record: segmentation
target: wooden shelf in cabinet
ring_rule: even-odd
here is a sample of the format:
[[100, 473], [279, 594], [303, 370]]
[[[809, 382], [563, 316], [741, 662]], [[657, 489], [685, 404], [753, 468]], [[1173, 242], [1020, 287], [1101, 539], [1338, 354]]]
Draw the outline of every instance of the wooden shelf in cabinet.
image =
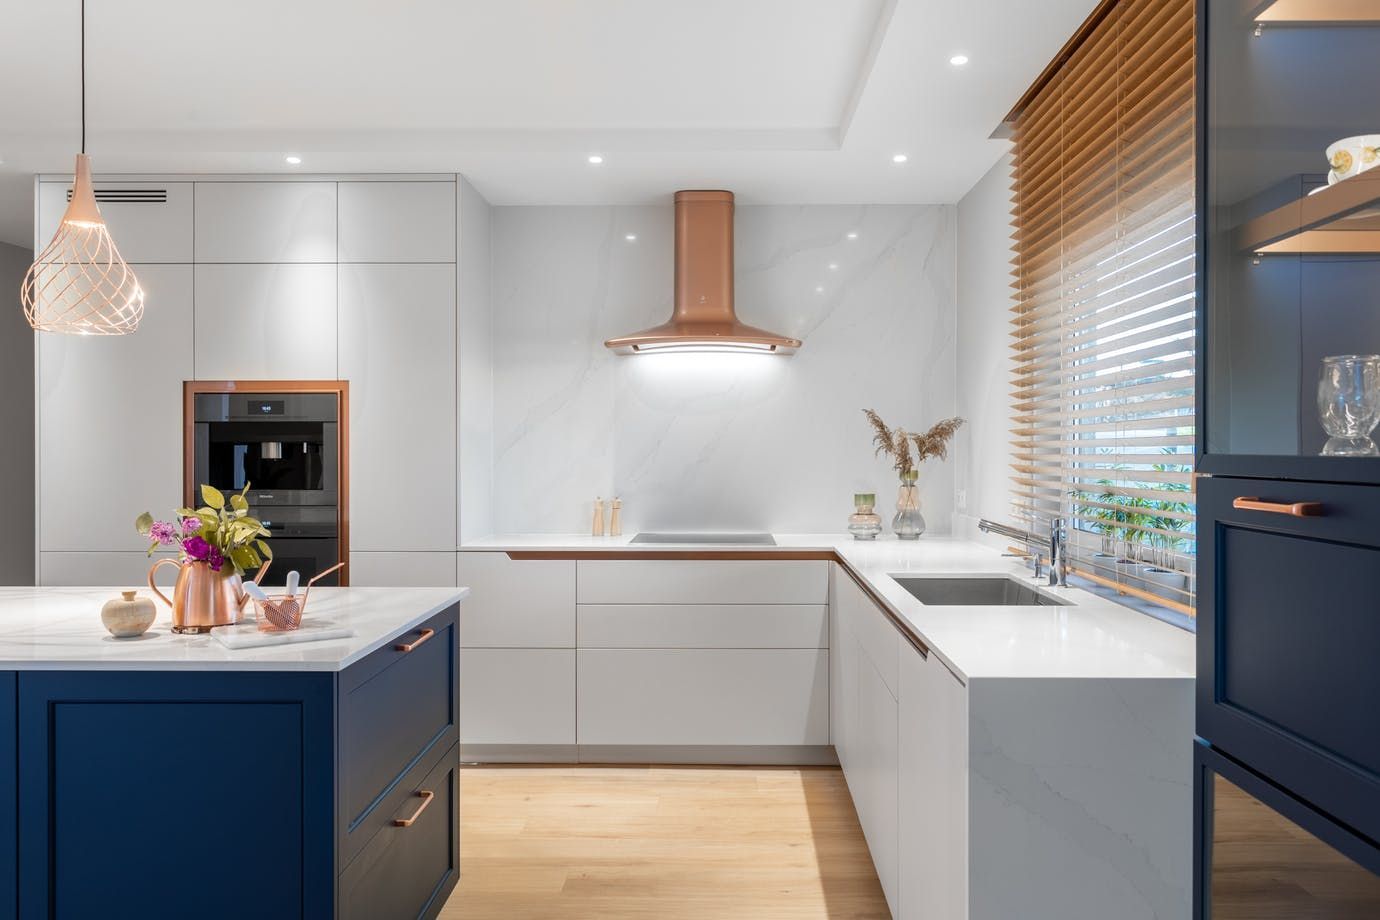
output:
[[1372, 0], [1270, 0], [1254, 17], [1256, 22], [1267, 25], [1343, 25], [1355, 23], [1380, 23], [1380, 6]]
[[[1243, 224], [1238, 232], [1238, 250], [1260, 254], [1365, 254], [1380, 253], [1380, 169], [1372, 169], [1263, 214]], [[1375, 213], [1357, 213], [1368, 206], [1375, 206]]]

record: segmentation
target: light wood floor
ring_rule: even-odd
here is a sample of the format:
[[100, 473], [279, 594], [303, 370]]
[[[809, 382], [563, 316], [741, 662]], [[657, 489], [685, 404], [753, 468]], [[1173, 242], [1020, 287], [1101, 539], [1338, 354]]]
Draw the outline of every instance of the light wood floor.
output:
[[461, 880], [441, 914], [442, 920], [626, 918], [735, 918], [883, 918], [890, 917], [842, 774], [837, 768], [615, 767], [465, 767], [461, 777]]

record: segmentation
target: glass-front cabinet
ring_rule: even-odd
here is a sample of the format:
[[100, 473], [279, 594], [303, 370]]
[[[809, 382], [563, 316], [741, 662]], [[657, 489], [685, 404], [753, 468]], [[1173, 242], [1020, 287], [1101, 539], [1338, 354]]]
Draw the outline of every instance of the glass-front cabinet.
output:
[[1380, 0], [1205, 0], [1206, 30], [1198, 37], [1206, 65], [1200, 90], [1205, 106], [1200, 194], [1205, 218], [1205, 343], [1200, 470], [1215, 474], [1263, 475], [1345, 482], [1380, 482], [1380, 451], [1372, 437], [1380, 415]]
[[1380, 0], [1199, 0], [1198, 59], [1199, 295], [1197, 477], [1199, 591], [1195, 730], [1203, 773], [1199, 776], [1197, 913], [1199, 920], [1282, 917], [1340, 920], [1380, 917], [1380, 738], [1375, 711], [1380, 689], [1380, 451], [1375, 430], [1380, 419]]

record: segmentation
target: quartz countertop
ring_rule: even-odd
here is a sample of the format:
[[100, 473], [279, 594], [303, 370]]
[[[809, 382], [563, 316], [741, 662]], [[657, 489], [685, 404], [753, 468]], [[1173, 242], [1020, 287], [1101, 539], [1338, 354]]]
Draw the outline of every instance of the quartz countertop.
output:
[[[467, 543], [461, 550], [628, 555], [638, 553], [768, 554], [784, 551], [829, 552], [873, 591], [916, 637], [963, 680], [1030, 678], [1156, 678], [1193, 680], [1195, 672], [1195, 635], [1110, 600], [1077, 588], [1054, 588], [1032, 580], [1028, 567], [990, 547], [953, 537], [927, 536], [912, 542], [885, 535], [873, 541], [857, 541], [846, 535], [774, 534], [776, 546], [751, 544], [631, 544], [632, 535], [613, 537], [541, 534], [537, 535], [500, 535]], [[1008, 575], [1036, 585], [1045, 593], [1068, 599], [1071, 606], [972, 606], [924, 605], [907, 592], [891, 575], [994, 575]]]
[[99, 613], [105, 600], [119, 596], [120, 588], [76, 587], [44, 587], [36, 588], [0, 588], [0, 670], [92, 670], [339, 671], [468, 595], [468, 588], [312, 588], [306, 618], [314, 620], [327, 620], [355, 631], [352, 637], [236, 650], [229, 649], [209, 635], [182, 635], [171, 633], [170, 609], [156, 600], [158, 617], [148, 633], [133, 639], [114, 639], [103, 627]]

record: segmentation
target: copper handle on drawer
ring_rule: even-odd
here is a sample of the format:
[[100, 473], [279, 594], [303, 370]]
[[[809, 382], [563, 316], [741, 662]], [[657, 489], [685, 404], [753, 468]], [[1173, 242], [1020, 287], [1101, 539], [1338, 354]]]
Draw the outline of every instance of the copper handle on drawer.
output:
[[434, 636], [436, 630], [429, 628], [425, 628], [420, 631], [419, 637], [412, 642], [408, 643], [399, 643], [394, 646], [395, 650], [404, 653], [411, 652]]
[[1232, 507], [1238, 510], [1249, 510], [1288, 515], [1296, 517], [1317, 516], [1323, 516], [1323, 505], [1319, 502], [1308, 502], [1280, 503], [1264, 501], [1256, 497], [1238, 497], [1233, 500]]
[[436, 794], [432, 791], [424, 790], [420, 790], [415, 794], [423, 800], [410, 817], [406, 818], [394, 818], [393, 825], [397, 827], [408, 827], [412, 826], [426, 809], [434, 798]]

